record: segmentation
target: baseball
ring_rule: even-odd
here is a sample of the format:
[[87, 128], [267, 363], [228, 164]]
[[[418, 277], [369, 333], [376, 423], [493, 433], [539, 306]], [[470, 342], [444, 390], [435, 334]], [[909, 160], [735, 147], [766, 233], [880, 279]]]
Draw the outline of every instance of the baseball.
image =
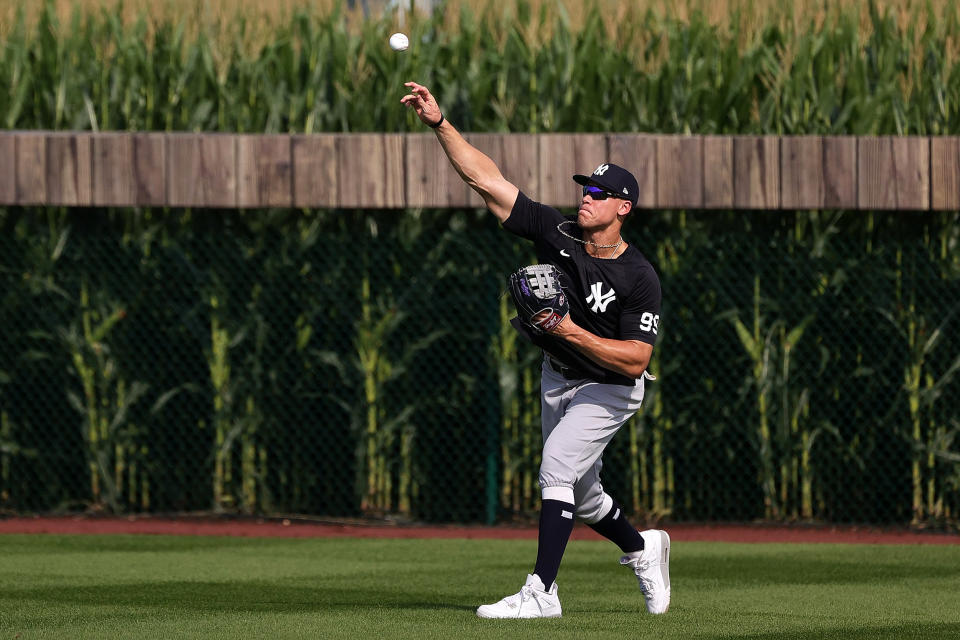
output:
[[396, 51], [403, 51], [407, 49], [409, 45], [408, 37], [402, 33], [393, 33], [389, 39], [389, 44], [392, 49]]

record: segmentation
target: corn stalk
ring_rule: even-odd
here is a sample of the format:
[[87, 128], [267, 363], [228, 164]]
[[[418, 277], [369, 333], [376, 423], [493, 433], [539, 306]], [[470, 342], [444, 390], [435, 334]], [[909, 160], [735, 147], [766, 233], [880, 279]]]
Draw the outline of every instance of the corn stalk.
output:
[[492, 343], [498, 376], [501, 408], [500, 447], [502, 473], [500, 485], [500, 504], [503, 509], [514, 514], [532, 513], [537, 509], [539, 494], [537, 490], [538, 464], [536, 459], [537, 445], [542, 438], [539, 417], [539, 395], [534, 387], [538, 362], [536, 352], [518, 341], [518, 334], [509, 322], [515, 312], [506, 295], [499, 298], [499, 330]]
[[909, 422], [907, 432], [911, 462], [912, 525], [917, 526], [944, 521], [943, 496], [944, 487], [938, 486], [939, 460], [951, 461], [955, 454], [949, 452], [957, 432], [956, 423], [945, 422], [937, 416], [936, 408], [938, 401], [960, 370], [960, 355], [955, 358], [940, 372], [934, 370], [933, 358], [948, 332], [949, 325], [960, 312], [960, 304], [955, 304], [936, 326], [932, 326], [927, 317], [917, 311], [916, 267], [913, 261], [906, 261], [902, 250], [898, 250], [896, 256], [896, 310], [880, 309], [879, 313], [894, 327], [905, 342], [907, 357], [903, 371], [903, 390], [906, 396]]
[[361, 285], [361, 310], [355, 347], [363, 379], [364, 402], [365, 412], [364, 439], [366, 443], [366, 480], [360, 509], [366, 512], [388, 512], [392, 509], [391, 498], [391, 478], [386, 469], [388, 452], [392, 444], [392, 434], [380, 428], [386, 412], [381, 405], [380, 394], [383, 383], [390, 375], [390, 363], [383, 351], [385, 337], [398, 325], [399, 315], [390, 310], [375, 318], [373, 308], [369, 270], [365, 270]]
[[419, 489], [414, 473], [416, 426], [411, 421], [421, 402], [409, 401], [398, 407], [391, 405], [385, 396], [387, 389], [404, 375], [420, 353], [443, 336], [444, 332], [436, 331], [406, 344], [395, 360], [391, 359], [386, 345], [407, 318], [407, 314], [391, 304], [373, 300], [366, 274], [361, 285], [361, 314], [356, 324], [354, 348], [356, 355], [354, 366], [362, 381], [363, 401], [350, 411], [361, 411], [363, 418], [363, 444], [358, 469], [363, 469], [363, 482], [358, 488], [361, 510], [373, 514], [395, 513], [409, 517]]
[[640, 412], [630, 419], [626, 425], [628, 433], [630, 503], [633, 513], [654, 521], [670, 516], [674, 506], [674, 465], [668, 442], [668, 434], [673, 427], [674, 417], [666, 414], [662, 394], [659, 388], [653, 385], [664, 385], [658, 375], [658, 382], [647, 383], [643, 406]]
[[754, 279], [752, 328], [748, 329], [737, 316], [731, 319], [738, 337], [752, 364], [752, 383], [755, 389], [757, 417], [757, 436], [759, 463], [759, 475], [758, 480], [763, 494], [765, 517], [769, 519], [776, 519], [780, 517], [780, 510], [777, 501], [774, 453], [768, 408], [770, 392], [772, 387], [772, 370], [771, 365], [773, 342], [773, 337], [776, 327], [767, 328], [766, 334], [762, 333], [760, 306], [760, 276], [756, 275]]
[[213, 392], [213, 422], [214, 466], [212, 482], [213, 498], [213, 507], [216, 512], [230, 510], [235, 502], [229, 488], [232, 480], [232, 460], [227, 440], [231, 421], [230, 417], [233, 399], [230, 393], [230, 368], [228, 352], [230, 341], [229, 333], [222, 325], [220, 310], [222, 303], [218, 296], [212, 295], [209, 299], [210, 310], [210, 333], [211, 339], [208, 364]]
[[648, 385], [647, 391], [651, 391], [652, 445], [651, 449], [653, 465], [651, 494], [652, 500], [650, 514], [657, 519], [670, 517], [673, 507], [673, 499], [671, 487], [673, 483], [672, 460], [666, 447], [667, 433], [672, 429], [673, 423], [672, 417], [665, 415], [661, 393], [651, 390]]
[[[757, 421], [756, 441], [758, 446], [759, 482], [763, 496], [765, 518], [776, 520], [786, 517], [798, 479], [801, 462], [795, 457], [804, 451], [800, 420], [805, 414], [809, 394], [807, 390], [793, 391], [790, 380], [792, 351], [815, 316], [810, 314], [794, 327], [787, 328], [782, 320], [776, 320], [765, 327], [761, 310], [760, 275], [754, 276], [752, 328], [748, 329], [738, 316], [728, 314], [742, 346], [750, 359], [752, 367], [751, 385], [754, 390]], [[780, 421], [775, 423], [775, 415], [780, 415]], [[775, 400], [779, 394], [779, 408]]]
[[[429, 275], [431, 281], [423, 285], [413, 273], [402, 287], [380, 286], [380, 274], [400, 271], [400, 265], [393, 262], [397, 257], [379, 253], [375, 247], [380, 231], [377, 221], [371, 216], [362, 220], [363, 250], [355, 291], [358, 307], [352, 326], [353, 337], [348, 351], [319, 350], [313, 353], [325, 367], [339, 377], [343, 388], [356, 390], [357, 397], [330, 397], [349, 417], [350, 431], [356, 439], [354, 490], [360, 510], [367, 514], [412, 516], [420, 489], [417, 477], [417, 426], [414, 416], [433, 400], [429, 394], [413, 397], [407, 392], [400, 399], [394, 389], [408, 377], [423, 353], [448, 333], [444, 328], [417, 334], [411, 339], [404, 339], [413, 315], [404, 308], [408, 297], [415, 294], [429, 296], [436, 282], [446, 237], [432, 243], [425, 253], [414, 253], [415, 270]], [[422, 224], [412, 215], [404, 226], [396, 227], [393, 239], [414, 251], [422, 237]], [[382, 256], [386, 264], [373, 263], [374, 256]]]
[[121, 376], [120, 364], [113, 355], [107, 339], [110, 333], [126, 315], [126, 311], [116, 303], [96, 308], [92, 306], [87, 278], [82, 278], [80, 288], [79, 308], [81, 315], [79, 328], [75, 325], [60, 331], [61, 342], [69, 350], [74, 372], [81, 384], [82, 394], [68, 393], [71, 406], [83, 417], [83, 432], [86, 448], [90, 495], [93, 507], [118, 512], [123, 509], [122, 497], [123, 481], [127, 472], [125, 455], [133, 447], [130, 438], [136, 427], [129, 422], [129, 411], [146, 393], [148, 386], [141, 382], [128, 383]]
[[518, 495], [516, 479], [523, 462], [513, 454], [514, 443], [519, 442], [521, 396], [519, 395], [520, 379], [520, 371], [515, 362], [517, 335], [509, 321], [512, 309], [506, 296], [501, 296], [498, 305], [500, 325], [492, 346], [497, 369], [500, 396], [501, 412], [500, 460], [502, 472], [500, 504], [503, 509], [516, 512], [521, 506], [513, 499]]
[[247, 513], [255, 513], [261, 504], [261, 481], [265, 472], [266, 452], [257, 443], [257, 432], [264, 419], [251, 386], [254, 375], [251, 370], [257, 366], [256, 358], [244, 366], [242, 376], [234, 375], [231, 352], [248, 339], [250, 329], [246, 326], [231, 331], [226, 318], [227, 295], [225, 291], [209, 294], [210, 324], [210, 348], [207, 354], [207, 362], [213, 393], [213, 450], [214, 464], [212, 482], [213, 508], [217, 513], [237, 510]]

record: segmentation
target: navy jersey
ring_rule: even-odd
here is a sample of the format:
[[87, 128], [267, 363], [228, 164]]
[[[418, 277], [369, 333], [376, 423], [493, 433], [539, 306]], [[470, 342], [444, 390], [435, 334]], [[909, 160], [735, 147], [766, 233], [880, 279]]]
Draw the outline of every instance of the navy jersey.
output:
[[[519, 236], [534, 241], [538, 262], [556, 266], [561, 273], [561, 283], [567, 295], [571, 317], [576, 324], [599, 337], [622, 340], [637, 340], [653, 345], [658, 335], [661, 294], [659, 279], [651, 264], [641, 252], [631, 244], [621, 255], [614, 259], [596, 258], [587, 254], [584, 244], [565, 236], [557, 227], [564, 222], [562, 229], [571, 236], [580, 237], [580, 230], [576, 223], [576, 216], [567, 217], [553, 208], [533, 201], [520, 191], [508, 219], [502, 224], [505, 229]], [[634, 380], [598, 365], [564, 341], [547, 334], [538, 334], [524, 324], [515, 321], [514, 326], [528, 339], [564, 365], [600, 382], [633, 385]]]

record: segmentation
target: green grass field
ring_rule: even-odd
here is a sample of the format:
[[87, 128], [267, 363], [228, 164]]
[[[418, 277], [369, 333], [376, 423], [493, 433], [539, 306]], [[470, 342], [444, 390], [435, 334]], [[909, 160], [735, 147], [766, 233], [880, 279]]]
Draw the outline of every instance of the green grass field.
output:
[[560, 620], [494, 621], [476, 619], [474, 607], [518, 590], [535, 556], [536, 542], [461, 540], [276, 539], [133, 536], [42, 536], [0, 535], [0, 640], [43, 638], [476, 638], [485, 639], [526, 638], [778, 638], [952, 638], [960, 638], [960, 546], [886, 546], [675, 543], [672, 555], [673, 602], [669, 614], [654, 617], [646, 614], [632, 574], [617, 565], [618, 552], [609, 542], [571, 541], [558, 582], [565, 616]]

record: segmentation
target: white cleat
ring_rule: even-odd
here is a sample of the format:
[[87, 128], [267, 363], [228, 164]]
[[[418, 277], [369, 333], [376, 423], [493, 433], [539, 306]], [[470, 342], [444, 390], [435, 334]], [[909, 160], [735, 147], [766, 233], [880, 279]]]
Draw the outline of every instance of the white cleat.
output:
[[525, 584], [518, 593], [506, 597], [496, 603], [480, 606], [476, 611], [477, 616], [484, 618], [498, 619], [519, 618], [525, 619], [538, 618], [554, 618], [561, 617], [561, 606], [557, 594], [558, 588], [555, 582], [551, 585], [550, 591], [546, 590], [540, 578], [536, 574], [528, 575]]
[[640, 532], [644, 540], [644, 550], [623, 556], [619, 562], [623, 565], [627, 565], [633, 568], [638, 581], [639, 587], [644, 596], [648, 611], [653, 614], [659, 614], [666, 613], [670, 604], [671, 591], [669, 573], [669, 562], [670, 538], [666, 531], [652, 529]]

